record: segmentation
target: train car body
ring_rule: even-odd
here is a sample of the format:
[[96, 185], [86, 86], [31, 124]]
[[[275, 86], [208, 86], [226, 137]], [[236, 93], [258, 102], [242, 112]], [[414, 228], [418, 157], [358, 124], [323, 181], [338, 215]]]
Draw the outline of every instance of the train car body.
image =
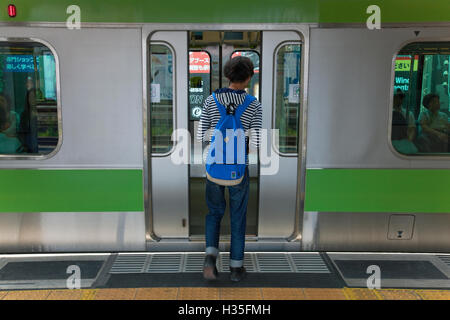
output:
[[[255, 152], [250, 168], [252, 180], [247, 233], [247, 250], [441, 252], [450, 251], [450, 163], [448, 154], [404, 155], [392, 146], [391, 131], [396, 62], [402, 49], [411, 44], [420, 43], [441, 48], [440, 57], [450, 57], [450, 23], [450, 3], [436, 0], [430, 5], [415, 1], [268, 1], [256, 5], [251, 1], [241, 1], [238, 7], [227, 3], [172, 1], [158, 3], [134, 1], [78, 1], [75, 9], [68, 1], [15, 2], [16, 17], [9, 17], [6, 3], [0, 14], [0, 40], [9, 69], [21, 68], [23, 64], [13, 64], [15, 50], [39, 46], [41, 61], [55, 70], [50, 87], [42, 87], [53, 102], [51, 108], [57, 127], [52, 151], [46, 154], [0, 154], [0, 252], [198, 251], [204, 249], [204, 165], [194, 161], [202, 153], [187, 143], [191, 157], [177, 152], [190, 138], [181, 133], [171, 142], [172, 130], [184, 129], [192, 135], [196, 132], [199, 92], [208, 93], [226, 84], [221, 71], [224, 62], [234, 54], [252, 55], [258, 62], [258, 80], [251, 89], [263, 104], [263, 129], [281, 129], [281, 144], [276, 143], [277, 137], [268, 135], [269, 154], [279, 155], [274, 163]], [[381, 9], [381, 29], [369, 29], [366, 23], [372, 14], [366, 10], [373, 3]], [[222, 247], [226, 249], [229, 230], [224, 220]], [[208, 66], [200, 64], [198, 52], [210, 58]], [[10, 71], [18, 79], [27, 67]], [[418, 62], [419, 71], [427, 66], [426, 57]], [[4, 86], [20, 85], [5, 77]], [[81, 18], [80, 29], [76, 24], [77, 13]]]

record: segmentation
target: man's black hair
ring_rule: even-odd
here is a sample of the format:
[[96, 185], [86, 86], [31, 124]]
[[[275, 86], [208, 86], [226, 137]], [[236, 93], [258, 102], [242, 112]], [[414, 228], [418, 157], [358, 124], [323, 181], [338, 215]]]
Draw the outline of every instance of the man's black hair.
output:
[[430, 93], [426, 95], [423, 97], [422, 104], [428, 109], [429, 107], [430, 102], [431, 104], [432, 99], [436, 98], [440, 98], [438, 97], [440, 96], [434, 93]]
[[237, 56], [227, 61], [224, 68], [224, 73], [225, 77], [229, 79], [232, 82], [236, 83], [243, 82], [254, 74], [254, 66], [251, 60], [247, 57]]

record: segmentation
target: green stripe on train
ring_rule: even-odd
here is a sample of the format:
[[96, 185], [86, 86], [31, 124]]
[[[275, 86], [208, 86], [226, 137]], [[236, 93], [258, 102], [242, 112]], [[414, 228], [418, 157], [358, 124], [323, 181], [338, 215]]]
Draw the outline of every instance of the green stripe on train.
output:
[[309, 169], [306, 176], [306, 188], [305, 211], [332, 212], [397, 212], [450, 213], [450, 170], [385, 169], [325, 169], [319, 170]]
[[[365, 169], [327, 169], [319, 170], [309, 169], [306, 176], [306, 188], [305, 211], [340, 212], [435, 212], [450, 213], [450, 170]], [[142, 170], [16, 170], [0, 170], [0, 212], [100, 212], [123, 211], [143, 211], [143, 191]]]
[[81, 9], [81, 22], [141, 23], [290, 23], [365, 23], [370, 14], [366, 14], [366, 9], [371, 5], [378, 5], [381, 10], [381, 23], [400, 22], [450, 22], [450, 0], [434, 0], [430, 1], [416, 0], [268, 0], [255, 1], [251, 0], [216, 1], [204, 0], [189, 1], [183, 0], [152, 1], [134, 0], [39, 0], [16, 0], [10, 2], [15, 4], [17, 8], [17, 15], [14, 19], [8, 16], [6, 6], [9, 2], [2, 2], [5, 7], [0, 8], [0, 21], [35, 22], [65, 22], [69, 15], [66, 11], [70, 5], [78, 5]]
[[95, 212], [128, 211], [143, 211], [143, 181], [142, 170], [23, 170], [17, 169], [15, 170], [0, 170], [0, 212]]

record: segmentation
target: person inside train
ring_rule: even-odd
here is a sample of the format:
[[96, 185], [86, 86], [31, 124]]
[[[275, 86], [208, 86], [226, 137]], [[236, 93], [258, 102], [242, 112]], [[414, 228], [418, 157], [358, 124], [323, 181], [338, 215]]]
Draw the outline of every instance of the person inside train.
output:
[[404, 116], [402, 112], [395, 110], [394, 109], [392, 117], [392, 124], [391, 139], [393, 147], [399, 152], [403, 154], [413, 154], [418, 152], [418, 149], [410, 139], [408, 129], [410, 128], [407, 121]]
[[34, 84], [32, 77], [27, 77], [26, 87], [27, 91], [26, 93], [24, 109], [20, 117], [19, 138], [23, 144], [26, 152], [29, 153], [38, 153], [38, 135], [37, 118], [36, 95]]
[[410, 141], [414, 141], [416, 134], [416, 127], [415, 118], [412, 111], [408, 111], [408, 118], [406, 114], [407, 110], [403, 108], [403, 104], [405, 96], [401, 89], [397, 89], [396, 93], [394, 96], [393, 111], [401, 113], [406, 120], [407, 118], [407, 137]]
[[17, 127], [20, 122], [20, 118], [17, 112], [13, 111], [11, 107], [11, 103], [9, 99], [6, 95], [0, 94], [0, 107], [2, 107], [6, 109], [6, 111], [9, 115], [9, 121], [10, 125], [8, 129], [3, 132], [5, 134], [9, 137], [17, 137]]
[[449, 137], [450, 127], [447, 115], [440, 111], [440, 100], [438, 95], [434, 93], [431, 93], [424, 96], [422, 102], [425, 109], [419, 114], [419, 122], [422, 128], [421, 143], [424, 152], [444, 153], [449, 151]]
[[[245, 88], [247, 88], [254, 73], [254, 65], [248, 57], [236, 56], [228, 61], [224, 67], [224, 74], [229, 80], [229, 87], [216, 90], [213, 95], [209, 96], [204, 103], [197, 133], [197, 139], [205, 141], [208, 139], [207, 131], [215, 128], [221, 117], [216, 101], [227, 109], [227, 113], [236, 111], [238, 106], [244, 103], [248, 97]], [[246, 159], [245, 173], [241, 183], [228, 187], [230, 202], [231, 235], [230, 256], [230, 280], [239, 281], [243, 279], [246, 273], [243, 263], [244, 257], [246, 222], [247, 207], [249, 196], [249, 182], [248, 159]], [[206, 179], [206, 203], [209, 211], [206, 217], [205, 233], [206, 245], [203, 273], [204, 279], [213, 280], [217, 278], [218, 274], [216, 266], [216, 262], [219, 252], [219, 240], [221, 220], [225, 212], [226, 204], [224, 193], [225, 186]], [[258, 147], [259, 143], [259, 131], [262, 126], [262, 110], [260, 102], [255, 99], [246, 107], [239, 119], [246, 134], [247, 151], [249, 140], [253, 146]], [[250, 132], [250, 139], [247, 138]]]
[[[448, 115], [446, 116], [450, 116], [450, 104], [448, 83], [449, 79], [448, 71], [444, 71], [441, 77], [441, 82], [436, 85], [435, 90], [437, 95], [439, 95], [440, 105], [440, 111]], [[446, 62], [446, 64], [444, 63], [445, 67], [448, 68], [448, 61], [444, 61]]]
[[0, 154], [14, 154], [21, 153], [23, 150], [22, 145], [18, 138], [10, 134], [9, 130], [11, 126], [11, 114], [9, 110], [8, 101], [6, 97], [1, 95], [0, 98]]

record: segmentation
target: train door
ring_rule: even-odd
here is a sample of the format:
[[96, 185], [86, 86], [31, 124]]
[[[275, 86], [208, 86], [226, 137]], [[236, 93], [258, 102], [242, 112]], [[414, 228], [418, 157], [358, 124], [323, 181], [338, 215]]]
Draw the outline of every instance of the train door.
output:
[[187, 238], [189, 234], [187, 225], [189, 208], [188, 197], [189, 192], [188, 177], [188, 163], [182, 160], [182, 150], [178, 151], [176, 140], [184, 141], [182, 131], [178, 132], [177, 129], [187, 129], [188, 119], [188, 82], [187, 63], [188, 59], [187, 40], [187, 33], [183, 31], [161, 32], [151, 34], [148, 56], [148, 94], [149, 118], [147, 132], [147, 145], [149, 158], [147, 171], [148, 187], [148, 200], [146, 198], [147, 238]]
[[[196, 136], [204, 100], [215, 90], [229, 85], [229, 81], [223, 76], [223, 68], [226, 62], [231, 58], [238, 55], [250, 57], [254, 65], [254, 75], [247, 91], [258, 98], [260, 93], [260, 80], [259, 76], [261, 45], [261, 32], [257, 31], [240, 32], [210, 31], [191, 31], [189, 35], [189, 131], [191, 135], [191, 158], [189, 170], [189, 185], [190, 189], [189, 200], [189, 232], [191, 240], [203, 239], [205, 227], [205, 216], [208, 211], [205, 200], [205, 167], [203, 159], [206, 144], [198, 141]], [[252, 152], [249, 156], [250, 192], [247, 213], [247, 225], [246, 234], [253, 237], [257, 235], [258, 209], [258, 189], [259, 185], [258, 172], [258, 161], [257, 152]], [[230, 234], [229, 206], [227, 206], [225, 214], [221, 224], [221, 234], [225, 240]], [[228, 203], [228, 192], [226, 188], [225, 195]]]
[[298, 227], [301, 222], [300, 216], [299, 193], [301, 182], [299, 178], [302, 174], [298, 170], [298, 162], [301, 157], [302, 135], [300, 128], [302, 121], [302, 112], [301, 103], [303, 99], [302, 93], [302, 42], [298, 33], [291, 31], [263, 31], [262, 60], [262, 73], [261, 100], [263, 107], [263, 128], [268, 130], [267, 138], [268, 152], [262, 150], [260, 164], [259, 216], [258, 233], [258, 238], [268, 238], [285, 239], [297, 237]]
[[[205, 169], [202, 161], [204, 146], [196, 141], [196, 133], [204, 99], [216, 89], [229, 86], [222, 72], [224, 64], [234, 55], [246, 55], [254, 62], [255, 74], [247, 91], [261, 101], [263, 108], [263, 124], [266, 146], [260, 149], [266, 153], [261, 158], [257, 150], [250, 153], [250, 196], [247, 215], [247, 237], [256, 240], [263, 238], [274, 238], [285, 239], [293, 235], [296, 216], [299, 144], [300, 96], [301, 78], [300, 73], [301, 41], [298, 33], [282, 31], [158, 31], [151, 35], [149, 49], [149, 113], [148, 146], [150, 150], [149, 173], [148, 225], [153, 233], [152, 238], [182, 238], [193, 241], [204, 239], [204, 218], [207, 212], [204, 196], [205, 190]], [[229, 217], [225, 216], [222, 223], [221, 233], [225, 237], [230, 234]], [[175, 129], [185, 129], [176, 137], [171, 135]], [[185, 148], [177, 148], [181, 145], [188, 148], [188, 155]], [[279, 129], [275, 136], [272, 129]], [[178, 140], [175, 145], [171, 138]]]

